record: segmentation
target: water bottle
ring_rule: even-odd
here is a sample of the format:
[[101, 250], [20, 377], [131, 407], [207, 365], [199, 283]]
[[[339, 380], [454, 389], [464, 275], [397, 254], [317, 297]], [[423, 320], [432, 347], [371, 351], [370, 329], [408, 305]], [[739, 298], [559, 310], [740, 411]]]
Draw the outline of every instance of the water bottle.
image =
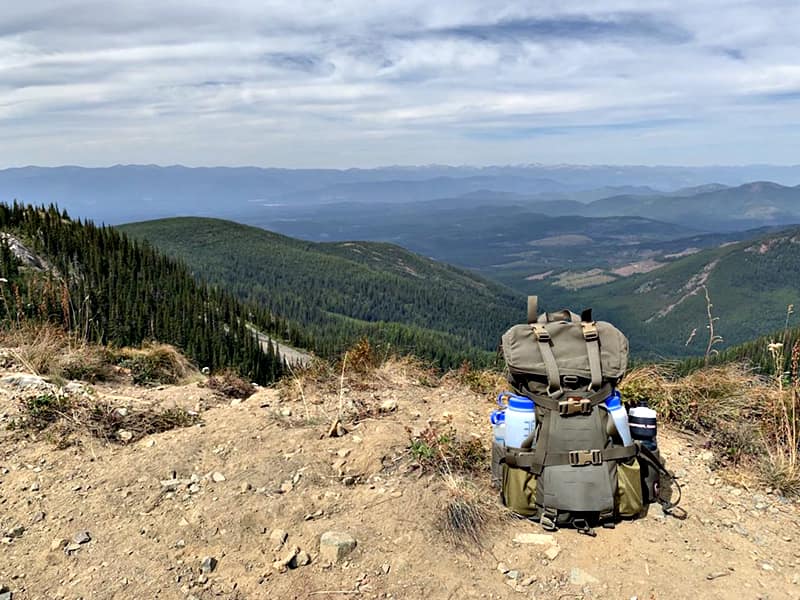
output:
[[505, 443], [507, 447], [520, 448], [524, 442], [535, 428], [535, 419], [534, 404], [532, 400], [524, 397], [505, 393], [500, 396], [497, 400], [506, 399], [507, 403], [505, 411]]
[[647, 401], [641, 401], [638, 406], [631, 408], [629, 415], [629, 422], [632, 439], [639, 441], [647, 448], [652, 451], [657, 450], [657, 415], [655, 411], [647, 406]]
[[505, 446], [505, 432], [506, 428], [505, 421], [505, 410], [499, 410], [491, 412], [490, 420], [493, 426], [494, 440], [495, 443], [501, 446]]
[[614, 390], [610, 396], [605, 401], [605, 406], [613, 422], [617, 432], [624, 446], [631, 446], [633, 443], [627, 412], [622, 404], [619, 391]]

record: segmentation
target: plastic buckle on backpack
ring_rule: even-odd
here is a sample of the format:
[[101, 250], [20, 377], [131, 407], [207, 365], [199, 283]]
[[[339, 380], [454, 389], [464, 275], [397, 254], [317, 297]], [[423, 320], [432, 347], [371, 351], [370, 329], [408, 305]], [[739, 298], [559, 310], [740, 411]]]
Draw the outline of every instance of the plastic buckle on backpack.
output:
[[539, 326], [532, 326], [534, 334], [538, 342], [548, 343], [551, 341], [551, 337], [548, 331], [543, 326], [539, 324]]
[[598, 465], [602, 464], [602, 451], [598, 449], [591, 450], [578, 450], [569, 452], [569, 464], [572, 466], [577, 466]]
[[581, 326], [584, 339], [588, 342], [591, 342], [599, 339], [599, 335], [596, 324], [595, 322], [581, 322]]
[[590, 414], [592, 409], [590, 400], [579, 397], [568, 397], [567, 399], [559, 402], [559, 412], [561, 416], [569, 416], [575, 414]]
[[573, 519], [572, 524], [580, 534], [587, 535], [591, 537], [596, 537], [597, 535], [596, 531], [590, 526], [586, 520], [581, 518], [582, 519]]

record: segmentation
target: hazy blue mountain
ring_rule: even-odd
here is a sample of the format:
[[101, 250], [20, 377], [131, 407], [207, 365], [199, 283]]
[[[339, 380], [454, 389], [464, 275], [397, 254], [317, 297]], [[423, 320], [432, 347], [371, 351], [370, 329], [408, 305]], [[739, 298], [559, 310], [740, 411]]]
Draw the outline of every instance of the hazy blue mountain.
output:
[[733, 186], [756, 180], [771, 180], [783, 185], [800, 184], [800, 166], [678, 167], [540, 165], [474, 167], [430, 166], [335, 170], [331, 169], [219, 168], [189, 168], [181, 166], [119, 165], [107, 168], [57, 167], [28, 167], [0, 170], [0, 200], [36, 203], [57, 203], [79, 217], [112, 223], [176, 215], [220, 216], [250, 221], [274, 210], [276, 205], [291, 206], [345, 201], [366, 203], [421, 201], [457, 196], [485, 189], [497, 192], [510, 192], [541, 200], [565, 200], [592, 201], [608, 195], [642, 195], [668, 193], [687, 187], [704, 185], [710, 182]]
[[627, 195], [610, 197], [592, 202], [582, 214], [598, 216], [623, 215], [628, 216], [641, 216], [678, 224], [690, 225], [702, 223], [703, 229], [717, 231], [740, 230], [754, 227], [784, 225], [800, 222], [800, 186], [792, 187], [783, 186], [773, 182], [759, 181], [738, 186], [712, 189], [684, 196], [635, 196]]

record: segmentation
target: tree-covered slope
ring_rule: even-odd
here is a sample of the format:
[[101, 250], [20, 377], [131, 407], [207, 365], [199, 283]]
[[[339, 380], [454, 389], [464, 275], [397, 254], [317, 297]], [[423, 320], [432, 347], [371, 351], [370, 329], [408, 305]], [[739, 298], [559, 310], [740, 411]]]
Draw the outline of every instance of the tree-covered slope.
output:
[[515, 292], [465, 271], [420, 256], [390, 244], [366, 242], [314, 243], [301, 241], [256, 228], [221, 220], [197, 218], [176, 218], [124, 225], [120, 228], [133, 237], [145, 239], [164, 251], [187, 262], [196, 274], [246, 300], [256, 302], [277, 314], [301, 323], [314, 340], [315, 347], [323, 353], [339, 351], [360, 335], [368, 334], [374, 339], [433, 358], [443, 366], [451, 366], [466, 358], [481, 360], [496, 346], [500, 335], [509, 325], [524, 317], [524, 298]]
[[631, 338], [632, 349], [639, 355], [668, 356], [704, 353], [708, 339], [706, 289], [711, 300], [716, 332], [724, 338], [720, 348], [738, 344], [784, 327], [788, 304], [800, 305], [800, 229], [788, 229], [752, 240], [722, 246], [679, 259], [653, 271], [608, 284], [575, 292], [576, 301], [602, 310], [603, 318], [616, 321]]
[[[270, 348], [263, 352], [247, 324], [279, 337], [285, 333], [286, 323], [254, 305], [245, 305], [230, 294], [197, 281], [183, 264], [140, 242], [134, 241], [115, 229], [74, 221], [54, 208], [45, 209], [15, 204], [11, 206], [0, 204], [0, 233], [5, 234], [0, 247], [1, 291], [0, 316], [3, 327], [12, 327], [27, 319], [58, 323], [88, 341], [119, 346], [137, 345], [146, 340], [156, 340], [177, 346], [199, 365], [216, 369], [232, 367], [259, 383], [271, 382], [282, 373], [282, 359]], [[45, 268], [24, 267], [9, 245], [10, 239], [19, 240], [46, 263]]]

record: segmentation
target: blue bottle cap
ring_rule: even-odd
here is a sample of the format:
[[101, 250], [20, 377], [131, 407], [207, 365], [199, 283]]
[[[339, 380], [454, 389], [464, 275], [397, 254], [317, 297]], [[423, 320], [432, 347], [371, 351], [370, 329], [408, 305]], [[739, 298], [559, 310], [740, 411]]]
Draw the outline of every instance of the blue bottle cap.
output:
[[605, 401], [606, 408], [613, 409], [621, 407], [621, 397], [618, 391], [615, 390]]
[[511, 396], [508, 401], [508, 406], [516, 409], [528, 411], [534, 411], [534, 405], [533, 401], [527, 398], [519, 396]]

